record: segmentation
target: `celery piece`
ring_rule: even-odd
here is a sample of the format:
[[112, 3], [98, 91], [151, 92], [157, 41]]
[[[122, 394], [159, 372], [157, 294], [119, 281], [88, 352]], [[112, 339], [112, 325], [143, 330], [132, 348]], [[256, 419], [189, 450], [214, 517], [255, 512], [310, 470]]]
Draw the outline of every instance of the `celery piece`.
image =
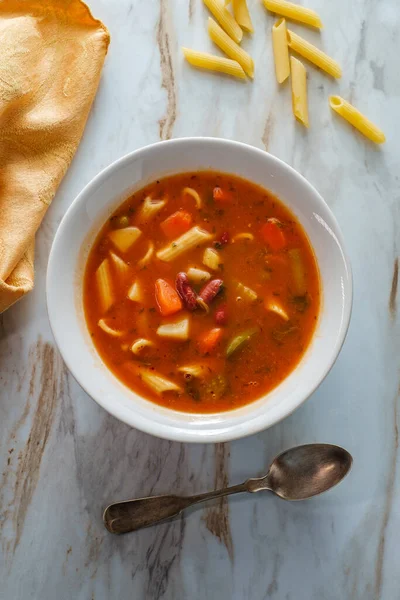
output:
[[305, 294], [307, 290], [306, 287], [306, 282], [305, 271], [301, 253], [299, 249], [291, 249], [288, 253], [290, 259], [294, 283], [296, 290], [296, 295], [300, 296]]
[[259, 333], [259, 328], [251, 328], [235, 336], [229, 343], [226, 351], [226, 355], [228, 358], [231, 357], [233, 353], [242, 348], [255, 334]]

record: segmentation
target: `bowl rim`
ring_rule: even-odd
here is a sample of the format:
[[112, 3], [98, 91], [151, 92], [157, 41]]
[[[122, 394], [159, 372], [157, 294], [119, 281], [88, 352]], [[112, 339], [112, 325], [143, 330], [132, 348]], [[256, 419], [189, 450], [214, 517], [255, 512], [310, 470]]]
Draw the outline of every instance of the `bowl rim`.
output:
[[[353, 278], [350, 260], [345, 249], [343, 235], [336, 218], [329, 206], [310, 182], [290, 165], [266, 151], [242, 142], [223, 138], [194, 136], [156, 142], [139, 148], [122, 156], [103, 169], [88, 182], [67, 209], [56, 231], [49, 255], [46, 277], [46, 304], [51, 330], [60, 353], [69, 371], [85, 392], [98, 404], [114, 417], [132, 427], [154, 436], [172, 441], [200, 443], [214, 443], [231, 441], [258, 433], [280, 422], [290, 415], [308, 399], [319, 387], [334, 365], [346, 338], [351, 318], [353, 303]], [[318, 376], [302, 395], [298, 397], [291, 408], [274, 417], [267, 412], [261, 418], [249, 415], [249, 419], [243, 423], [238, 423], [233, 430], [226, 430], [223, 426], [211, 434], [183, 428], [183, 423], [179, 428], [166, 424], [161, 425], [148, 417], [144, 418], [131, 411], [128, 416], [116, 402], [111, 405], [100, 396], [93, 393], [77, 373], [75, 367], [66, 356], [64, 345], [53, 317], [51, 300], [52, 274], [57, 268], [56, 251], [58, 245], [64, 238], [64, 229], [68, 227], [71, 214], [82, 201], [105, 182], [110, 174], [128, 164], [140, 155], [144, 158], [159, 147], [185, 145], [194, 143], [209, 144], [217, 146], [235, 147], [268, 160], [289, 172], [292, 178], [302, 183], [324, 208], [335, 227], [335, 234], [342, 252], [343, 261], [347, 277], [348, 288], [343, 305], [343, 316], [336, 340], [329, 360]], [[216, 414], [226, 415], [232, 414], [234, 410]], [[280, 200], [285, 204], [285, 199]]]

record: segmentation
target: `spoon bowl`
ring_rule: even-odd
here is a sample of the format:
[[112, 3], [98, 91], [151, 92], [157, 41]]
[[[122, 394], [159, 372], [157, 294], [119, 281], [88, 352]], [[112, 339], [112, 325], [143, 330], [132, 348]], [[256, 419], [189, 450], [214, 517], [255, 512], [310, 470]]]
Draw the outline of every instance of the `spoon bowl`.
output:
[[307, 499], [325, 492], [339, 483], [348, 473], [352, 465], [352, 457], [345, 449], [335, 445], [325, 444], [309, 444], [286, 450], [275, 458], [265, 479], [269, 490], [270, 490], [283, 499], [293, 501]]

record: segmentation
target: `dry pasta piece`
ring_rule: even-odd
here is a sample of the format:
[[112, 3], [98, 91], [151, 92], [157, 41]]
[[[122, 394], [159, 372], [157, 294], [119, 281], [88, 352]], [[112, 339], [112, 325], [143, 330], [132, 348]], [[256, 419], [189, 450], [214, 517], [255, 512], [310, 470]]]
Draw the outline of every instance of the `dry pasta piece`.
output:
[[222, 0], [203, 0], [204, 3], [225, 31], [235, 42], [239, 44], [242, 40], [243, 34], [239, 21], [235, 20], [231, 14], [224, 6]]
[[236, 22], [241, 26], [242, 30], [243, 29], [248, 32], [253, 33], [254, 29], [249, 12], [246, 0], [232, 0], [233, 10]]
[[378, 144], [384, 143], [386, 140], [385, 135], [382, 130], [375, 125], [353, 106], [342, 98], [338, 96], [331, 96], [329, 100], [331, 108], [357, 129], [370, 140]]
[[333, 59], [325, 53], [289, 29], [287, 32], [287, 40], [290, 48], [323, 70], [330, 75], [336, 78], [340, 78], [342, 75], [342, 71], [340, 65]]
[[137, 218], [138, 223], [148, 222], [150, 220], [166, 205], [166, 200], [153, 199], [150, 197], [146, 197], [143, 203], [140, 207], [139, 212]]
[[[200, 209], [202, 206], [202, 200], [198, 192], [194, 189], [190, 187], [185, 187], [183, 190], [183, 195], [187, 195], [191, 196], [194, 200], [196, 205], [196, 208]], [[244, 77], [244, 73], [243, 71], [243, 75]]]
[[209, 232], [202, 229], [197, 226], [195, 226], [178, 238], [168, 244], [168, 245], [157, 252], [157, 258], [165, 262], [169, 262], [200, 244], [211, 240], [213, 236]]
[[254, 62], [250, 55], [246, 52], [228, 36], [218, 24], [210, 17], [208, 20], [208, 32], [210, 37], [214, 43], [232, 59], [238, 62], [246, 73], [250, 78], [254, 78]]
[[286, 22], [285, 19], [281, 18], [272, 26], [272, 34], [273, 50], [275, 66], [276, 80], [281, 84], [290, 76], [290, 67], [288, 45]]
[[266, 9], [277, 14], [313, 27], [320, 29], [323, 27], [322, 23], [318, 14], [311, 9], [283, 0], [263, 0]]
[[188, 48], [182, 48], [185, 58], [191, 65], [202, 69], [214, 71], [222, 73], [242, 79], [247, 79], [244, 70], [238, 62], [227, 58], [203, 52], [199, 52]]
[[193, 66], [203, 69], [222, 73], [242, 79], [246, 79], [245, 73], [240, 64], [236, 61], [223, 57], [203, 52], [196, 51], [188, 48], [182, 48], [186, 60]]
[[293, 113], [297, 120], [302, 123], [305, 127], [309, 127], [308, 107], [307, 98], [307, 79], [306, 70], [302, 62], [292, 56], [290, 59], [291, 69], [292, 97]]
[[112, 281], [110, 269], [109, 259], [105, 258], [102, 262], [96, 271], [96, 279], [102, 310], [106, 312], [110, 308], [114, 301], [114, 298], [112, 290]]

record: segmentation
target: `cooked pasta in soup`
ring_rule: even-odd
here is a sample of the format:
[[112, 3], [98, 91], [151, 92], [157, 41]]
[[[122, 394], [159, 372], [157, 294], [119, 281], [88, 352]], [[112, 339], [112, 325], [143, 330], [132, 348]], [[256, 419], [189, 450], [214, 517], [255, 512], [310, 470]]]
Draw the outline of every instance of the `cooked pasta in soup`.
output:
[[247, 181], [228, 174], [207, 171], [181, 174], [156, 181], [133, 195], [111, 216], [98, 235], [88, 259], [84, 283], [84, 304], [87, 324], [95, 346], [106, 365], [127, 386], [145, 398], [170, 408], [187, 412], [208, 413], [233, 409], [251, 402], [270, 391], [295, 369], [311, 340], [317, 321], [320, 303], [318, 268], [311, 246], [302, 227], [292, 213], [269, 192]]

